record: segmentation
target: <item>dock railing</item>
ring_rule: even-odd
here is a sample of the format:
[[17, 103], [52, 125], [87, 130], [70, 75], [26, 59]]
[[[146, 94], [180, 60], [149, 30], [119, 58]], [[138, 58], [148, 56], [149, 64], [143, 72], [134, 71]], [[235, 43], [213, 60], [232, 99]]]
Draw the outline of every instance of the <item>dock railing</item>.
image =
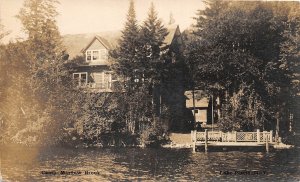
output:
[[267, 142], [272, 143], [273, 141], [273, 131], [263, 131], [261, 133], [259, 129], [255, 132], [237, 132], [235, 131], [231, 132], [213, 131], [209, 131], [205, 130], [205, 132], [197, 132], [196, 130], [192, 130], [194, 131], [191, 131], [191, 135], [192, 143], [197, 142], [247, 142], [263, 142], [263, 143]]

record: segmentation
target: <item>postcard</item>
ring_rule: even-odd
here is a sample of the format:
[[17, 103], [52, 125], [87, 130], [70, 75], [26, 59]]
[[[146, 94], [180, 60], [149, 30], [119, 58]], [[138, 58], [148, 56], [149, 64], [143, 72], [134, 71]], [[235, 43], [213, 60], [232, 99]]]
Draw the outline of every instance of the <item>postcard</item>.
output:
[[300, 1], [173, 0], [0, 0], [0, 182], [61, 181], [300, 181], [299, 145], [300, 127], [299, 123], [300, 87]]

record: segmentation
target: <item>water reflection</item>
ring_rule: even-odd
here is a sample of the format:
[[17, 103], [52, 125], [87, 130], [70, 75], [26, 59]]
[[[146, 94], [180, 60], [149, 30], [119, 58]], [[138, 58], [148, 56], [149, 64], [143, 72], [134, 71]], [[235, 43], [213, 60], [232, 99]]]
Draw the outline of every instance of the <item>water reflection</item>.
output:
[[[117, 149], [113, 148], [107, 149], [83, 149], [61, 148], [50, 148], [44, 149], [17, 147], [1, 147], [1, 172], [4, 180], [15, 181], [114, 181], [118, 180], [159, 181], [241, 181], [300, 181], [299, 168], [299, 148], [293, 150], [272, 152], [268, 154], [264, 152], [241, 152], [237, 151], [227, 152], [211, 152], [205, 153], [201, 152], [193, 153], [188, 149], [148, 149], [126, 148]], [[246, 171], [251, 171], [266, 172], [266, 174], [240, 174]], [[71, 172], [81, 172], [81, 174], [60, 175], [60, 171]], [[229, 174], [237, 172], [238, 170], [238, 174]], [[86, 170], [89, 174], [84, 174]]]

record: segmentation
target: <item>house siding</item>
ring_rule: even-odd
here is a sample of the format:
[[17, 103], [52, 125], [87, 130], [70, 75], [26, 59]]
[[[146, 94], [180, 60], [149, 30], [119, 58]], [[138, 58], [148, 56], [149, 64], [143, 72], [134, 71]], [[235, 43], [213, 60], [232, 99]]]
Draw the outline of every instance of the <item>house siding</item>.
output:
[[[191, 121], [191, 116], [193, 112], [185, 107], [185, 98], [184, 93], [185, 89], [183, 84], [184, 80], [183, 81], [184, 76], [179, 67], [182, 60], [182, 56], [183, 46], [182, 36], [180, 30], [178, 26], [169, 30], [170, 31], [169, 35], [165, 38], [165, 43], [168, 47], [167, 57], [166, 55], [165, 63], [170, 65], [170, 70], [171, 68], [173, 72], [178, 71], [181, 73], [176, 74], [176, 78], [172, 78], [176, 81], [170, 86], [170, 85], [166, 88], [160, 85], [155, 85], [153, 92], [153, 102], [156, 116], [160, 117], [162, 110], [162, 105], [166, 106], [172, 117], [167, 121], [170, 129], [175, 131], [185, 130], [187, 121]], [[100, 74], [111, 71], [110, 66], [110, 62], [108, 58], [106, 59], [101, 59], [96, 61], [90, 60], [83, 65], [79, 66], [75, 69], [75, 72], [80, 72], [87, 73], [88, 81], [88, 87], [90, 88], [91, 83], [99, 83], [104, 76]], [[107, 50], [111, 49], [111, 44], [101, 37], [96, 36], [87, 44], [83, 45], [82, 53], [86, 61], [86, 52], [89, 51], [103, 50], [103, 49]], [[102, 92], [106, 90], [98, 89], [98, 92]], [[99, 53], [99, 59], [101, 56]], [[168, 84], [167, 82], [162, 84]], [[113, 82], [117, 84], [117, 82]]]
[[[98, 39], [94, 39], [92, 43], [90, 45], [83, 53], [85, 55], [87, 63], [90, 65], [107, 65], [109, 64], [108, 55], [108, 50]], [[92, 59], [93, 55], [93, 51], [98, 51], [98, 58], [99, 59], [95, 60]], [[87, 60], [87, 52], [90, 51], [91, 55], [91, 60]], [[103, 58], [102, 54], [105, 54], [105, 57]]]

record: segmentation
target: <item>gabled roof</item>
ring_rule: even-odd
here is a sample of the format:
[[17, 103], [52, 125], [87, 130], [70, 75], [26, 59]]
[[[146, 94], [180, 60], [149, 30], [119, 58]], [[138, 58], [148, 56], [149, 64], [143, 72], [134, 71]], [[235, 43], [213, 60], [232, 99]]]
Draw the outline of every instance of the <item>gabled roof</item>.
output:
[[173, 41], [174, 37], [178, 36], [178, 33], [180, 36], [180, 32], [179, 25], [170, 25], [168, 26], [167, 27], [167, 28], [169, 32], [169, 33], [165, 38], [164, 43], [167, 45], [171, 45], [172, 41]]
[[121, 32], [120, 31], [112, 32], [114, 31], [111, 31], [107, 32], [92, 33], [82, 34], [72, 34], [64, 35], [63, 38], [63, 45], [65, 46], [66, 50], [69, 55], [69, 59], [72, 59], [76, 57], [77, 56], [82, 55], [82, 49], [90, 43], [95, 37], [96, 36], [104, 37], [107, 42], [113, 47], [117, 45], [118, 44], [118, 40], [121, 36]]
[[81, 52], [85, 53], [84, 52], [97, 40], [98, 41], [108, 50], [112, 49], [112, 47], [110, 43], [105, 39], [97, 35], [96, 35], [84, 49], [83, 48]]
[[[209, 103], [209, 98], [207, 94], [201, 90], [195, 90], [194, 97], [195, 95], [195, 107], [208, 107]], [[185, 91], [184, 95], [186, 96], [186, 107], [190, 107], [189, 108], [193, 107], [193, 96], [192, 91], [188, 90], [190, 91]]]
[[[122, 35], [122, 31], [110, 31], [106, 32], [93, 33], [83, 34], [72, 34], [64, 35], [63, 38], [63, 45], [65, 46], [66, 50], [69, 55], [69, 59], [73, 59], [77, 56], [82, 55], [81, 53], [87, 49], [93, 42], [93, 41], [97, 40], [103, 44], [107, 49], [112, 49], [118, 45], [118, 42]], [[173, 40], [178, 34], [180, 35], [179, 25], [170, 25], [165, 27], [168, 29], [169, 33], [166, 37], [164, 43], [166, 45], [171, 45]]]

